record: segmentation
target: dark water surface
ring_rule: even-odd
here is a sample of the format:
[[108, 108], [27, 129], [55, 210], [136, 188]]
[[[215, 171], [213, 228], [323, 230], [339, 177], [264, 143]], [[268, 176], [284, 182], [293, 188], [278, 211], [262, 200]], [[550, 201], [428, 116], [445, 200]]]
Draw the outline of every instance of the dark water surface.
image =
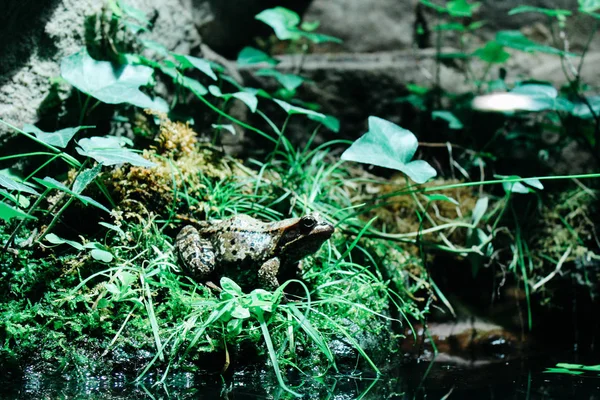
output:
[[[388, 371], [381, 379], [376, 379], [357, 376], [328, 376], [318, 380], [296, 380], [303, 386], [294, 388], [310, 399], [488, 399], [492, 400], [513, 399], [600, 399], [600, 378], [596, 376], [575, 376], [544, 373], [545, 369], [553, 366], [558, 362], [582, 362], [568, 355], [561, 357], [541, 357], [508, 361], [474, 367], [424, 362], [412, 362]], [[217, 378], [211, 382], [197, 382], [192, 374], [180, 374], [168, 380], [167, 385], [153, 386], [150, 379], [145, 385], [135, 385], [124, 376], [96, 377], [78, 381], [43, 377], [38, 374], [31, 374], [23, 380], [2, 375], [1, 399], [171, 399], [263, 399], [294, 398], [278, 387], [271, 373], [245, 371], [235, 374], [232, 382], [226, 385]]]

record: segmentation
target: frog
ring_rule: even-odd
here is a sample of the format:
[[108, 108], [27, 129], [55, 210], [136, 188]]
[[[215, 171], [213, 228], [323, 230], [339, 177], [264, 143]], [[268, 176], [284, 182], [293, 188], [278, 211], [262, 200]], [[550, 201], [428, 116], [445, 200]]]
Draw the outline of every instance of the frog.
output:
[[297, 277], [301, 271], [301, 263], [302, 259], [318, 251], [322, 245], [331, 237], [335, 229], [324, 217], [315, 212], [299, 217], [273, 222], [265, 222], [244, 214], [239, 214], [223, 220], [215, 220], [185, 225], [178, 234], [175, 241], [175, 246], [185, 272], [195, 280], [203, 282], [213, 289], [218, 289], [211, 279], [217, 276], [225, 276], [235, 280], [244, 288], [258, 287], [269, 290], [276, 290], [280, 285], [280, 278], [289, 279]]

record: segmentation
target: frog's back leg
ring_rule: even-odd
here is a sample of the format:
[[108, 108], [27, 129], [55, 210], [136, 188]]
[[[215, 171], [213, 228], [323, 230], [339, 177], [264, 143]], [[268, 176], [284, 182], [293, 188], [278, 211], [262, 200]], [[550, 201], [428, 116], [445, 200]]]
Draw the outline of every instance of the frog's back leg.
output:
[[215, 255], [212, 243], [207, 239], [201, 237], [197, 229], [189, 225], [183, 228], [177, 236], [176, 241], [177, 251], [187, 273], [198, 279], [203, 279], [208, 277], [215, 270], [216, 264]]
[[279, 258], [275, 257], [268, 260], [264, 263], [262, 265], [258, 271], [259, 286], [265, 289], [272, 290], [276, 290], [279, 286], [279, 282], [277, 278], [278, 272], [279, 272], [280, 262]]

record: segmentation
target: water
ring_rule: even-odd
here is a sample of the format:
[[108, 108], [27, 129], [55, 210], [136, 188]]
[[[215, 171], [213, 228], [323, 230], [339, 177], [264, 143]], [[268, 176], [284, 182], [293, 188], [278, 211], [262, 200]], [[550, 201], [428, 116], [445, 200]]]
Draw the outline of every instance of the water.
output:
[[[306, 394], [304, 398], [317, 399], [486, 399], [494, 400], [513, 399], [537, 400], [542, 399], [600, 399], [600, 378], [596, 376], [575, 376], [544, 373], [545, 369], [553, 366], [558, 362], [576, 362], [569, 354], [558, 357], [542, 356], [534, 358], [524, 358], [474, 367], [414, 361], [391, 369], [380, 380], [362, 376], [328, 376], [318, 380], [291, 377], [293, 381], [303, 386], [295, 389]], [[236, 373], [229, 384], [223, 383], [218, 376], [210, 381], [199, 382], [192, 374], [181, 373], [168, 380], [168, 386], [152, 386], [152, 377], [143, 385], [134, 385], [127, 377], [119, 375], [108, 377], [91, 377], [80, 381], [49, 378], [32, 373], [22, 381], [3, 376], [1, 399], [135, 399], [142, 398], [166, 399], [170, 398], [185, 399], [249, 399], [292, 398], [278, 387], [271, 373], [256, 370]]]

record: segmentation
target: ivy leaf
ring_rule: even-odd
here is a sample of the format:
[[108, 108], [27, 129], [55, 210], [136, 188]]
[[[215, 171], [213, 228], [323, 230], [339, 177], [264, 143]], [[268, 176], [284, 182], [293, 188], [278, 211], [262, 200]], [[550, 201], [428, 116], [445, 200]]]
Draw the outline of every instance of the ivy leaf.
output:
[[432, 113], [432, 117], [435, 121], [435, 119], [440, 119], [444, 120], [449, 123], [449, 128], [452, 129], [462, 129], [463, 125], [459, 119], [451, 112], [447, 111], [433, 111]]
[[237, 61], [238, 65], [242, 66], [246, 66], [251, 65], [262, 63], [267, 63], [271, 65], [275, 65], [279, 63], [279, 61], [271, 57], [266, 53], [256, 48], [247, 46], [242, 49], [238, 55]]
[[483, 61], [488, 63], [492, 63], [501, 64], [505, 62], [510, 58], [510, 54], [504, 50], [504, 47], [495, 41], [488, 41], [484, 47], [476, 50], [473, 55], [479, 58]]
[[341, 156], [342, 160], [354, 161], [398, 170], [404, 173], [416, 183], [423, 183], [436, 175], [436, 171], [425, 161], [421, 160], [411, 161], [418, 147], [418, 142], [413, 133], [381, 118], [371, 116], [368, 120], [370, 130], [353, 143]]
[[185, 76], [181, 76], [177, 82], [182, 86], [188, 89], [195, 95], [198, 97], [202, 97], [208, 93], [208, 89], [198, 81], [194, 79]]
[[76, 148], [77, 152], [82, 155], [92, 158], [98, 162], [107, 166], [128, 163], [135, 166], [146, 167], [153, 167], [155, 164], [129, 149], [123, 147], [125, 139], [112, 136], [105, 137], [94, 137], [81, 139], [78, 143], [79, 147]]
[[234, 126], [230, 124], [212, 124], [211, 127], [218, 130], [225, 130], [229, 132], [234, 135], [236, 134], [236, 132]]
[[1, 186], [9, 190], [12, 190], [20, 192], [28, 193], [34, 195], [40, 195], [37, 191], [30, 187], [13, 179], [13, 178], [4, 174], [0, 174], [0, 186]]
[[255, 75], [260, 76], [269, 76], [274, 78], [286, 89], [291, 91], [297, 89], [306, 79], [302, 77], [295, 74], [284, 74], [276, 70], [272, 69], [261, 69], [256, 71]]
[[64, 192], [71, 195], [76, 198], [80, 201], [85, 205], [89, 204], [109, 213], [111, 212], [104, 206], [95, 200], [87, 196], [85, 196], [75, 192], [60, 182], [50, 177], [45, 177], [43, 180], [35, 177], [33, 179], [40, 184], [47, 188], [54, 189]]
[[578, 0], [579, 6], [579, 11], [586, 13], [592, 13], [599, 9], [600, 9], [600, 1], [598, 0]]
[[235, 92], [237, 93], [232, 93], [231, 96], [241, 101], [246, 104], [252, 113], [256, 111], [258, 103], [258, 99], [257, 99], [256, 95], [246, 92]]
[[81, 172], [77, 177], [73, 185], [73, 192], [79, 194], [97, 177], [101, 170], [102, 164], [98, 164], [91, 169], [87, 169]]
[[255, 16], [255, 19], [259, 20], [270, 26], [274, 31], [278, 39], [283, 40], [289, 40], [287, 39], [295, 40], [299, 39], [301, 36], [298, 26], [301, 20], [299, 15], [293, 11], [283, 7], [276, 7], [274, 8], [264, 10]]
[[523, 6], [519, 6], [514, 8], [509, 11], [508, 15], [512, 15], [531, 12], [535, 13], [539, 13], [545, 15], [549, 17], [555, 17], [560, 19], [566, 17], [573, 15], [570, 10], [558, 9], [551, 9], [539, 7], [529, 6]]
[[572, 53], [568, 53], [550, 46], [538, 44], [532, 41], [521, 33], [520, 31], [511, 30], [509, 31], [499, 31], [496, 35], [496, 40], [500, 45], [522, 51], [531, 53], [538, 52], [569, 56], [576, 56]]
[[338, 133], [340, 129], [340, 123], [339, 119], [329, 115], [311, 115], [313, 114], [306, 116], [310, 119], [319, 122], [325, 126], [327, 128], [336, 133]]
[[45, 143], [59, 148], [65, 148], [69, 142], [79, 130], [89, 128], [85, 126], [81, 126], [69, 128], [62, 129], [57, 131], [48, 133], [41, 130], [35, 126], [30, 124], [25, 124], [23, 127], [23, 131], [34, 134], [36, 138]]
[[441, 194], [434, 194], [430, 195], [426, 195], [427, 199], [431, 202], [432, 201], [439, 201], [448, 202], [458, 206], [459, 202], [456, 200], [445, 195]]
[[270, 26], [274, 31], [278, 39], [283, 40], [297, 40], [304, 37], [315, 43], [334, 42], [341, 43], [342, 41], [338, 38], [327, 35], [310, 32], [306, 32], [300, 29], [299, 26], [301, 20], [299, 15], [293, 11], [283, 7], [277, 7], [265, 10], [255, 16], [255, 18]]
[[273, 99], [274, 103], [275, 102], [286, 111], [286, 113], [290, 115], [295, 114], [303, 114], [309, 116], [313, 116], [319, 118], [325, 119], [326, 117], [325, 115], [311, 110], [295, 106], [292, 105], [284, 101], [277, 99]]
[[142, 65], [117, 65], [107, 61], [98, 61], [90, 57], [85, 49], [70, 56], [63, 58], [61, 62], [61, 76], [68, 82], [79, 90], [105, 103], [112, 104], [128, 103], [143, 108], [148, 108], [167, 113], [168, 109], [164, 107], [164, 103], [152, 100], [149, 96], [138, 89], [148, 84], [153, 74], [153, 68]]
[[212, 79], [216, 81], [217, 77], [212, 68], [210, 63], [206, 60], [202, 58], [199, 58], [187, 55], [182, 55], [173, 53], [174, 58], [178, 60], [182, 64], [184, 68], [189, 68], [193, 67], [199, 70], [208, 76]]
[[230, 94], [223, 94], [220, 89], [220, 88], [214, 85], [210, 85], [208, 90], [213, 96], [221, 98], [228, 100], [232, 97], [237, 99], [245, 103], [253, 114], [257, 110], [258, 100], [255, 94], [247, 91], [238, 92]]
[[23, 211], [17, 208], [11, 206], [3, 202], [0, 202], [0, 218], [8, 222], [13, 218], [22, 219], [31, 219], [36, 220], [37, 218], [27, 214]]
[[447, 3], [447, 10], [450, 15], [454, 17], [471, 17], [473, 12], [477, 10], [480, 7], [481, 3], [477, 2], [470, 4], [465, 0], [454, 0]]

